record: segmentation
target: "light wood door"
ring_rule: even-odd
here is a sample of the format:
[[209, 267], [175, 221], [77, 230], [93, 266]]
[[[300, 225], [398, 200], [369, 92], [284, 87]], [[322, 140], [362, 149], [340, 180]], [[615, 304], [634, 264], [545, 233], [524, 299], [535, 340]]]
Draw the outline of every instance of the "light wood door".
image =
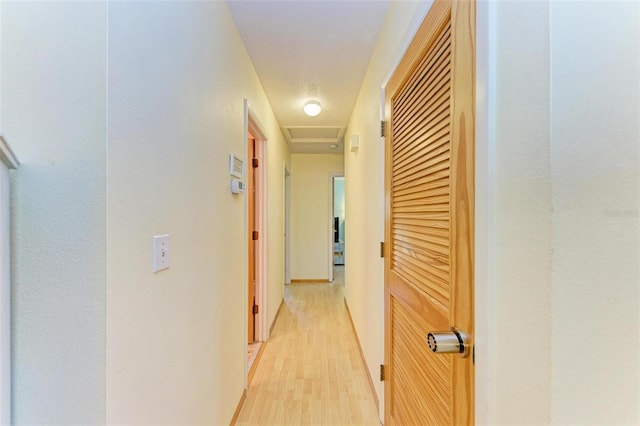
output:
[[256, 223], [256, 169], [253, 165], [253, 161], [256, 157], [256, 138], [250, 137], [248, 141], [248, 146], [247, 185], [248, 207], [248, 304], [248, 342], [251, 343], [255, 342], [255, 313], [254, 309], [255, 305], [256, 269], [256, 252], [257, 236], [254, 232], [257, 230]]
[[429, 331], [447, 331], [452, 327], [463, 330], [473, 343], [474, 291], [473, 282], [474, 228], [474, 138], [475, 4], [471, 1], [436, 1], [386, 88], [387, 141], [386, 156], [386, 215], [385, 226], [387, 246], [385, 260], [385, 425], [471, 425], [474, 421], [474, 369], [472, 356], [465, 358], [451, 354], [433, 354], [427, 345], [426, 336]]

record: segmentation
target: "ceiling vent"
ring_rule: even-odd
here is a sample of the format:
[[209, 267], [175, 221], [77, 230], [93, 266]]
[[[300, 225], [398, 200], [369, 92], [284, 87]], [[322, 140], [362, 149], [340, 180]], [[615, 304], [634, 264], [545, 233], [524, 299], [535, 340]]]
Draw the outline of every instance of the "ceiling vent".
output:
[[[289, 144], [292, 153], [342, 153], [343, 149], [343, 140], [345, 127], [331, 126], [283, 126], [283, 133]], [[338, 148], [331, 146], [338, 145]]]

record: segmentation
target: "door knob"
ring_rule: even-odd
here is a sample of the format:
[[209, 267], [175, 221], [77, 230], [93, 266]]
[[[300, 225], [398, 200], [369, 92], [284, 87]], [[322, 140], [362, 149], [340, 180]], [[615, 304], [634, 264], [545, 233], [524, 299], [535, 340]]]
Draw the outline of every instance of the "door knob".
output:
[[447, 332], [429, 332], [427, 336], [427, 342], [430, 349], [437, 354], [458, 354], [465, 359], [469, 354], [469, 345], [467, 336], [463, 331], [452, 328]]

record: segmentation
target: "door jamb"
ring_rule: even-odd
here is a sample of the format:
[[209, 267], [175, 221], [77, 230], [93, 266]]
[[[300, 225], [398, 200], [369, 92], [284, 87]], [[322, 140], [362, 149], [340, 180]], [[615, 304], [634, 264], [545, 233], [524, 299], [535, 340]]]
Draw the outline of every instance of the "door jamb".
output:
[[[268, 294], [267, 280], [268, 274], [267, 249], [268, 238], [267, 215], [267, 183], [268, 173], [266, 160], [268, 147], [266, 133], [257, 115], [250, 105], [248, 99], [244, 98], [244, 132], [246, 167], [245, 173], [248, 173], [248, 169], [251, 165], [251, 161], [248, 157], [248, 147], [246, 142], [251, 132], [256, 141], [256, 157], [259, 163], [259, 167], [256, 176], [256, 197], [254, 201], [256, 208], [256, 230], [260, 233], [256, 250], [256, 303], [259, 307], [259, 311], [256, 316], [255, 329], [256, 342], [266, 341], [268, 337], [268, 327], [267, 323], [268, 313]], [[248, 202], [245, 196], [245, 226], [248, 234]], [[248, 372], [247, 358], [245, 359], [245, 389], [247, 385], [246, 378]], [[244, 300], [248, 299], [248, 289], [244, 288], [245, 294]], [[245, 330], [249, 324], [245, 324]], [[244, 315], [246, 321], [248, 316]], [[245, 282], [247, 281], [245, 272]]]
[[283, 161], [283, 175], [284, 183], [283, 181], [284, 209], [284, 257], [285, 265], [284, 272], [285, 284], [291, 284], [291, 271], [290, 254], [291, 242], [290, 238], [291, 206], [291, 175], [286, 163], [286, 161]]
[[0, 244], [0, 424], [10, 424], [12, 415], [11, 410], [12, 401], [11, 392], [11, 377], [12, 373], [11, 362], [11, 294], [11, 272], [10, 268], [11, 244], [10, 196], [11, 186], [10, 181], [10, 169], [17, 169], [19, 162], [1, 134], [0, 136], [0, 227], [1, 231]]
[[494, 179], [495, 165], [495, 102], [496, 58], [495, 40], [496, 34], [496, 6], [494, 2], [477, 1], [476, 6], [476, 70], [475, 83], [476, 87], [475, 104], [476, 113], [475, 121], [475, 260], [474, 290], [475, 294], [474, 306], [475, 314], [475, 387], [474, 391], [476, 424], [488, 424], [495, 423], [495, 404], [490, 387], [491, 377], [499, 368], [491, 363], [492, 358], [490, 349], [495, 342], [495, 331], [491, 324], [491, 314], [494, 310], [495, 296], [492, 284], [495, 280], [495, 244], [493, 236], [495, 235], [495, 183]]

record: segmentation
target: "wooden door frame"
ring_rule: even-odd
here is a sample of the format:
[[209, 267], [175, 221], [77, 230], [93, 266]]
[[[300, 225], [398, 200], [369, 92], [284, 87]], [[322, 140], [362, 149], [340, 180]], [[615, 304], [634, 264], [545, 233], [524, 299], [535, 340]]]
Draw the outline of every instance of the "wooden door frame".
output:
[[257, 315], [254, 311], [254, 307], [258, 306], [256, 294], [257, 284], [257, 261], [256, 257], [258, 241], [255, 240], [253, 234], [258, 231], [257, 221], [256, 217], [257, 207], [256, 199], [259, 193], [256, 187], [257, 179], [257, 171], [252, 165], [253, 161], [257, 158], [257, 140], [250, 130], [246, 141], [247, 145], [246, 178], [245, 192], [247, 201], [247, 233], [246, 238], [248, 246], [248, 259], [247, 268], [248, 272], [247, 289], [248, 294], [247, 303], [248, 338], [247, 339], [249, 345], [257, 343], [256, 330]]
[[[254, 201], [256, 209], [256, 229], [259, 233], [259, 238], [256, 247], [256, 294], [256, 302], [259, 306], [259, 311], [256, 316], [255, 327], [256, 341], [267, 341], [269, 329], [267, 324], [268, 312], [267, 302], [268, 298], [267, 278], [268, 274], [267, 249], [268, 245], [267, 199], [268, 195], [267, 188], [268, 169], [267, 164], [267, 140], [266, 133], [257, 115], [250, 105], [248, 99], [244, 98], [244, 130], [245, 152], [245, 173], [248, 174], [251, 160], [248, 156], [248, 145], [249, 133], [256, 139], [256, 156], [260, 166], [256, 175], [256, 197]], [[245, 235], [249, 234], [248, 223], [248, 204], [247, 197], [245, 197]], [[248, 300], [248, 287], [244, 286], [244, 300]], [[245, 250], [245, 265], [248, 265], [248, 245]], [[248, 375], [248, 366], [247, 359], [245, 356], [245, 371]], [[244, 282], [248, 282], [248, 273], [246, 270]], [[244, 321], [248, 321], [246, 314]], [[249, 324], [245, 324], [245, 331]], [[245, 387], [247, 386], [245, 373]], [[248, 343], [245, 351], [248, 352]]]

